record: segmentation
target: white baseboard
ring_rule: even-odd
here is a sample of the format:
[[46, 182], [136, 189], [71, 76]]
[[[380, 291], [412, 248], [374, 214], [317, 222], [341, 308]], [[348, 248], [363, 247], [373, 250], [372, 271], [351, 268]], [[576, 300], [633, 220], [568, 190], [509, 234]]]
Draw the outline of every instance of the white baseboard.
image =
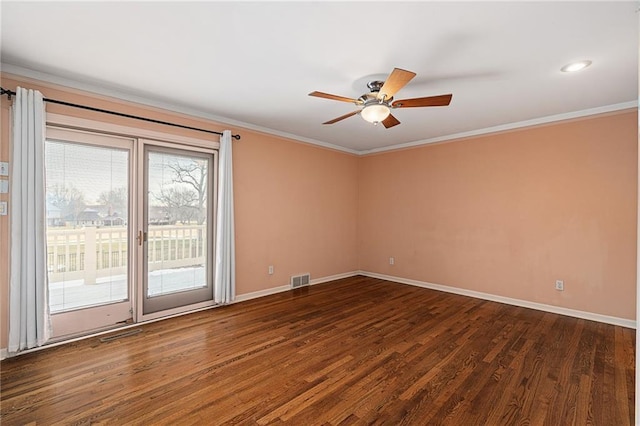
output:
[[8, 356], [8, 352], [7, 348], [1, 348], [0, 351], [0, 360], [3, 360], [7, 358]]
[[310, 281], [310, 285], [313, 285], [328, 282], [360, 275], [360, 271], [352, 271], [345, 273], [339, 274], [313, 279]]
[[[236, 297], [233, 303], [236, 303], [258, 298], [287, 291], [292, 290], [291, 285], [284, 285], [254, 292], [242, 294]], [[361, 271], [353, 271], [344, 273], [323, 277], [310, 280], [310, 285], [314, 285], [359, 275]]]
[[605, 323], [635, 329], [636, 327], [636, 321], [634, 320], [621, 318], [556, 306], [501, 296], [470, 290], [415, 280], [392, 276], [365, 271], [359, 271], [360, 275], [431, 289], [466, 296], [522, 307], [563, 315]]
[[290, 285], [282, 285], [284, 286], [273, 287], [268, 289], [262, 290], [257, 291], [236, 296], [235, 300], [231, 303], [237, 303], [258, 298], [267, 296], [287, 291], [291, 289]]

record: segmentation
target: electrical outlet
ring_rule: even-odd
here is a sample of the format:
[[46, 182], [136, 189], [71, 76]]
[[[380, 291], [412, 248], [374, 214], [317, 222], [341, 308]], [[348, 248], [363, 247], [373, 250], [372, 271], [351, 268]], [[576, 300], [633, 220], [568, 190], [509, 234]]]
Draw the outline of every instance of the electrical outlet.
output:
[[395, 264], [395, 260], [394, 257], [390, 257], [389, 259], [389, 263], [390, 265], [394, 265]]
[[0, 176], [8, 176], [9, 174], [9, 163], [7, 162], [0, 162]]
[[561, 280], [556, 280], [555, 283], [555, 289], [559, 291], [563, 291], [564, 289], [564, 282]]
[[273, 275], [274, 273], [274, 269], [273, 265], [270, 265], [268, 268], [268, 273], [269, 275]]
[[4, 193], [8, 193], [9, 187], [9, 181], [5, 179], [0, 179], [0, 194]]

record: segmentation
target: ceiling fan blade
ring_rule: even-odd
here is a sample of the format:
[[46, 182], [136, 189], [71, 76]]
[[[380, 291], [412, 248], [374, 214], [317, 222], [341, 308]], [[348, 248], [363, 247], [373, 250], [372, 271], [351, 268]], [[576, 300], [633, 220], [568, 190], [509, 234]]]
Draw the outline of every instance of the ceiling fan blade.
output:
[[350, 117], [357, 114], [360, 111], [354, 111], [336, 118], [332, 120], [322, 123], [323, 124], [333, 124], [337, 122]]
[[322, 98], [352, 103], [357, 103], [359, 102], [355, 99], [330, 94], [322, 92], [315, 91], [310, 93], [309, 92], [309, 96], [319, 97]]
[[394, 69], [386, 80], [379, 92], [377, 98], [380, 99], [384, 98], [389, 99], [412, 79], [416, 76], [416, 73], [398, 68], [394, 68]]
[[448, 94], [444, 95], [434, 96], [428, 97], [418, 98], [399, 100], [393, 102], [392, 105], [395, 108], [423, 107], [438, 106], [446, 106], [450, 104], [452, 98], [452, 94]]
[[384, 121], [383, 119], [382, 123], [386, 129], [387, 127], [387, 129], [397, 125], [401, 123], [391, 114], [389, 114], [389, 115]]

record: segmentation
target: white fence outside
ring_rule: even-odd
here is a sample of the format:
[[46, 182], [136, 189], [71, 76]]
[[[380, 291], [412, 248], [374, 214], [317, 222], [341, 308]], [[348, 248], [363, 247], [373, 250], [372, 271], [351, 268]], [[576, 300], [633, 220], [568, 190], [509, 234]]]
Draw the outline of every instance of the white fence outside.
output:
[[[47, 233], [47, 260], [49, 275], [49, 282], [53, 283], [74, 280], [84, 280], [84, 284], [95, 284], [97, 278], [126, 274], [128, 262], [128, 227], [84, 227], [75, 229], [71, 228], [48, 228]], [[147, 238], [148, 258], [148, 271], [178, 268], [204, 264], [207, 248], [206, 225], [161, 225], [159, 226], [149, 226]]]

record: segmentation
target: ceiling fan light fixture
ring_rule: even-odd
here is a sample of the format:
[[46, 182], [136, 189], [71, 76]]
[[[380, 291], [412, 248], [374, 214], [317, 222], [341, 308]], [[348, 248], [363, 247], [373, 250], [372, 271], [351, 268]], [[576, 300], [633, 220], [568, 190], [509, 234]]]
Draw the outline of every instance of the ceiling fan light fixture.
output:
[[592, 64], [592, 62], [588, 60], [582, 60], [584, 61], [579, 61], [567, 64], [561, 68], [562, 73], [563, 72], [574, 72], [579, 71], [584, 69]]
[[378, 103], [372, 103], [374, 104], [365, 105], [360, 114], [363, 119], [371, 123], [375, 124], [384, 121], [388, 117], [390, 113], [390, 109], [387, 105]]

